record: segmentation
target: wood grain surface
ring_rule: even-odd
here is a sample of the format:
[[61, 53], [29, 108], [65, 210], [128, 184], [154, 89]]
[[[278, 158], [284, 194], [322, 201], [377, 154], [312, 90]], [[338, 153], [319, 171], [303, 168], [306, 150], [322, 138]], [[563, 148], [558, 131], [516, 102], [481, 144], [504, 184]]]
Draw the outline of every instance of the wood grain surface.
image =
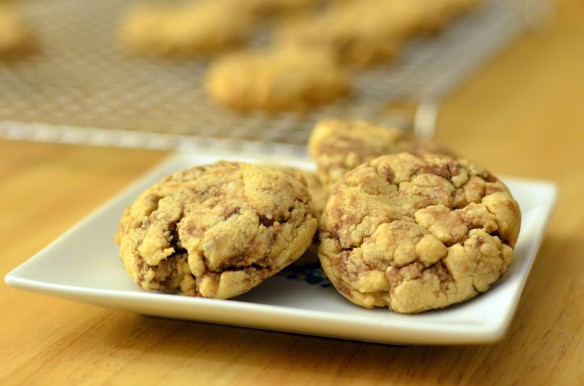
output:
[[[390, 346], [148, 317], [95, 307], [13, 289], [0, 284], [0, 385], [157, 384], [225, 385], [267, 385], [284, 384], [323, 385], [360, 384], [581, 385], [584, 381], [584, 146], [584, 2], [580, 0], [558, 0], [556, 22], [519, 39], [476, 74], [446, 101], [438, 122], [437, 140], [498, 174], [552, 180], [560, 187], [559, 199], [508, 334], [497, 344], [478, 346]], [[21, 142], [0, 141], [0, 272], [2, 278], [164, 157], [164, 152]]]

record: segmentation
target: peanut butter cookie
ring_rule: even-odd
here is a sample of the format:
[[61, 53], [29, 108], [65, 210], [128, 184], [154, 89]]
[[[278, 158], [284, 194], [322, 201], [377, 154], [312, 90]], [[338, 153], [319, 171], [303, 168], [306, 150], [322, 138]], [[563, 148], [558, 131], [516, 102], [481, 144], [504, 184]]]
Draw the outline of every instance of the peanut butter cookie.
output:
[[121, 24], [119, 38], [124, 48], [131, 54], [150, 56], [182, 56], [213, 53], [242, 45], [254, 29], [254, 18], [250, 13], [242, 12], [235, 7], [230, 0], [201, 0], [180, 5], [148, 6], [137, 7], [130, 10]]
[[316, 106], [330, 103], [350, 93], [351, 86], [349, 74], [334, 59], [326, 50], [290, 48], [271, 50], [250, 50], [224, 56], [213, 63], [206, 76], [205, 85], [207, 92], [215, 101], [224, 106], [238, 110], [293, 111], [307, 110]]
[[323, 12], [310, 14], [304, 17], [296, 18], [290, 22], [282, 24], [276, 31], [274, 40], [281, 45], [297, 45], [319, 47], [331, 50], [341, 63], [349, 63], [358, 67], [391, 61], [399, 55], [404, 45], [414, 36], [421, 33], [438, 32], [450, 23], [459, 15], [471, 9], [479, 0], [362, 0], [340, 1], [336, 0]]
[[243, 11], [262, 16], [270, 16], [280, 14], [286, 14], [291, 12], [302, 11], [313, 8], [322, 3], [322, 0], [231, 0], [234, 7], [237, 7]]
[[363, 66], [393, 59], [399, 54], [407, 34], [405, 27], [401, 27], [403, 19], [387, 11], [387, 2], [381, 1], [356, 1], [331, 7], [324, 12], [313, 14], [284, 23], [276, 30], [274, 41], [281, 46], [307, 46], [327, 50], [333, 53], [340, 62]]
[[310, 197], [304, 180], [296, 175], [279, 168], [236, 162], [220, 161], [213, 164], [194, 167], [169, 176], [141, 194], [121, 219], [116, 241], [120, 244], [120, 255], [127, 272], [143, 289], [170, 292], [180, 289], [186, 295], [210, 298], [227, 299], [246, 292], [299, 258], [310, 245], [317, 226], [317, 221], [310, 207]]
[[414, 139], [411, 135], [397, 128], [379, 126], [367, 121], [361, 120], [350, 121], [335, 119], [327, 119], [318, 123], [313, 130], [309, 139], [309, 153], [316, 164], [319, 177], [325, 187], [331, 185], [347, 172], [364, 163], [382, 155], [407, 151], [417, 153], [436, 153], [449, 154], [448, 150], [433, 142]]
[[508, 268], [513, 258], [513, 250], [519, 234], [521, 217], [518, 205], [505, 185], [486, 170], [466, 160], [444, 155], [401, 153], [379, 157], [345, 174], [335, 185], [321, 219], [319, 257], [323, 268], [330, 280], [340, 293], [352, 302], [363, 307], [387, 307], [401, 313], [414, 313], [441, 308], [470, 299], [490, 288]]

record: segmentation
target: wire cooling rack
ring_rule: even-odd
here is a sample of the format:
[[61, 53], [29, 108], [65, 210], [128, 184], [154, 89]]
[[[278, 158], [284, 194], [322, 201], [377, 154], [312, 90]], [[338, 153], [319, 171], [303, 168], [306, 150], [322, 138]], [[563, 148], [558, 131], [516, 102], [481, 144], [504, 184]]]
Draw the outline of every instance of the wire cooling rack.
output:
[[360, 72], [356, 77], [354, 91], [350, 97], [334, 105], [318, 108], [310, 112], [269, 114], [260, 112], [242, 115], [215, 105], [204, 93], [201, 84], [209, 62], [203, 59], [173, 60], [139, 58], [126, 56], [116, 40], [116, 33], [121, 17], [137, 0], [102, 1], [80, 0], [24, 0], [18, 3], [36, 39], [34, 52], [15, 60], [0, 61], [0, 138], [22, 140], [165, 149], [180, 149], [196, 147], [254, 147], [256, 151], [268, 152], [278, 143], [278, 150], [303, 151], [312, 127], [318, 120], [328, 117], [369, 119], [388, 124], [405, 124], [392, 114], [390, 106], [404, 101], [419, 103], [416, 130], [419, 135], [432, 136], [432, 120], [442, 99], [494, 54], [527, 28], [525, 21], [544, 8], [544, 0], [488, 0], [437, 35], [413, 39], [396, 62]]

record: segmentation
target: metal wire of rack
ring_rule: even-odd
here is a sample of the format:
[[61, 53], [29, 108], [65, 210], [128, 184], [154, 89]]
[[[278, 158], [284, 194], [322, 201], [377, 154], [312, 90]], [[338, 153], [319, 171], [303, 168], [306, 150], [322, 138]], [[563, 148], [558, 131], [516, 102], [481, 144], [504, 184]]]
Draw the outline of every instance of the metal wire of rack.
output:
[[115, 34], [121, 16], [136, 0], [105, 1], [73, 0], [29, 0], [20, 3], [36, 39], [37, 51], [16, 61], [0, 62], [0, 138], [19, 140], [130, 147], [186, 150], [199, 147], [244, 148], [270, 153], [277, 144], [278, 151], [303, 152], [310, 132], [317, 121], [326, 117], [370, 119], [382, 123], [396, 125], [405, 124], [394, 117], [388, 108], [393, 102], [412, 101], [420, 104], [412, 126], [418, 136], [431, 137], [441, 100], [497, 52], [525, 30], [533, 12], [540, 11], [545, 0], [511, 1], [507, 0], [485, 0], [478, 8], [435, 36], [413, 39], [397, 61], [359, 72], [355, 81], [354, 91], [350, 97], [334, 105], [317, 108], [309, 112], [269, 114], [259, 112], [242, 115], [214, 105], [200, 87], [209, 60], [170, 60], [129, 57], [118, 46]]

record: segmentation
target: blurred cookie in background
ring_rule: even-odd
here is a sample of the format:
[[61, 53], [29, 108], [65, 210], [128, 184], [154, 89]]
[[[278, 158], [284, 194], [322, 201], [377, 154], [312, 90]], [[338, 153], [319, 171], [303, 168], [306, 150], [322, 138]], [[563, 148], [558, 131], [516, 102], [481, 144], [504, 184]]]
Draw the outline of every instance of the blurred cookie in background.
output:
[[119, 38], [123, 46], [129, 53], [150, 56], [183, 56], [213, 53], [240, 46], [245, 43], [255, 26], [254, 19], [249, 13], [240, 11], [231, 0], [204, 0], [188, 2], [180, 5], [143, 5], [129, 10], [121, 24]]
[[31, 40], [30, 32], [28, 27], [23, 19], [21, 14], [17, 8], [9, 5], [0, 4], [0, 58], [13, 55], [24, 52], [30, 46]]
[[295, 47], [287, 47], [278, 49], [260, 49], [248, 50], [226, 55], [212, 64], [206, 76], [205, 83], [206, 91], [218, 104], [241, 111], [259, 110], [272, 111], [302, 111], [317, 106], [334, 102], [349, 94], [352, 86], [349, 72], [339, 65], [328, 51], [315, 49]]

